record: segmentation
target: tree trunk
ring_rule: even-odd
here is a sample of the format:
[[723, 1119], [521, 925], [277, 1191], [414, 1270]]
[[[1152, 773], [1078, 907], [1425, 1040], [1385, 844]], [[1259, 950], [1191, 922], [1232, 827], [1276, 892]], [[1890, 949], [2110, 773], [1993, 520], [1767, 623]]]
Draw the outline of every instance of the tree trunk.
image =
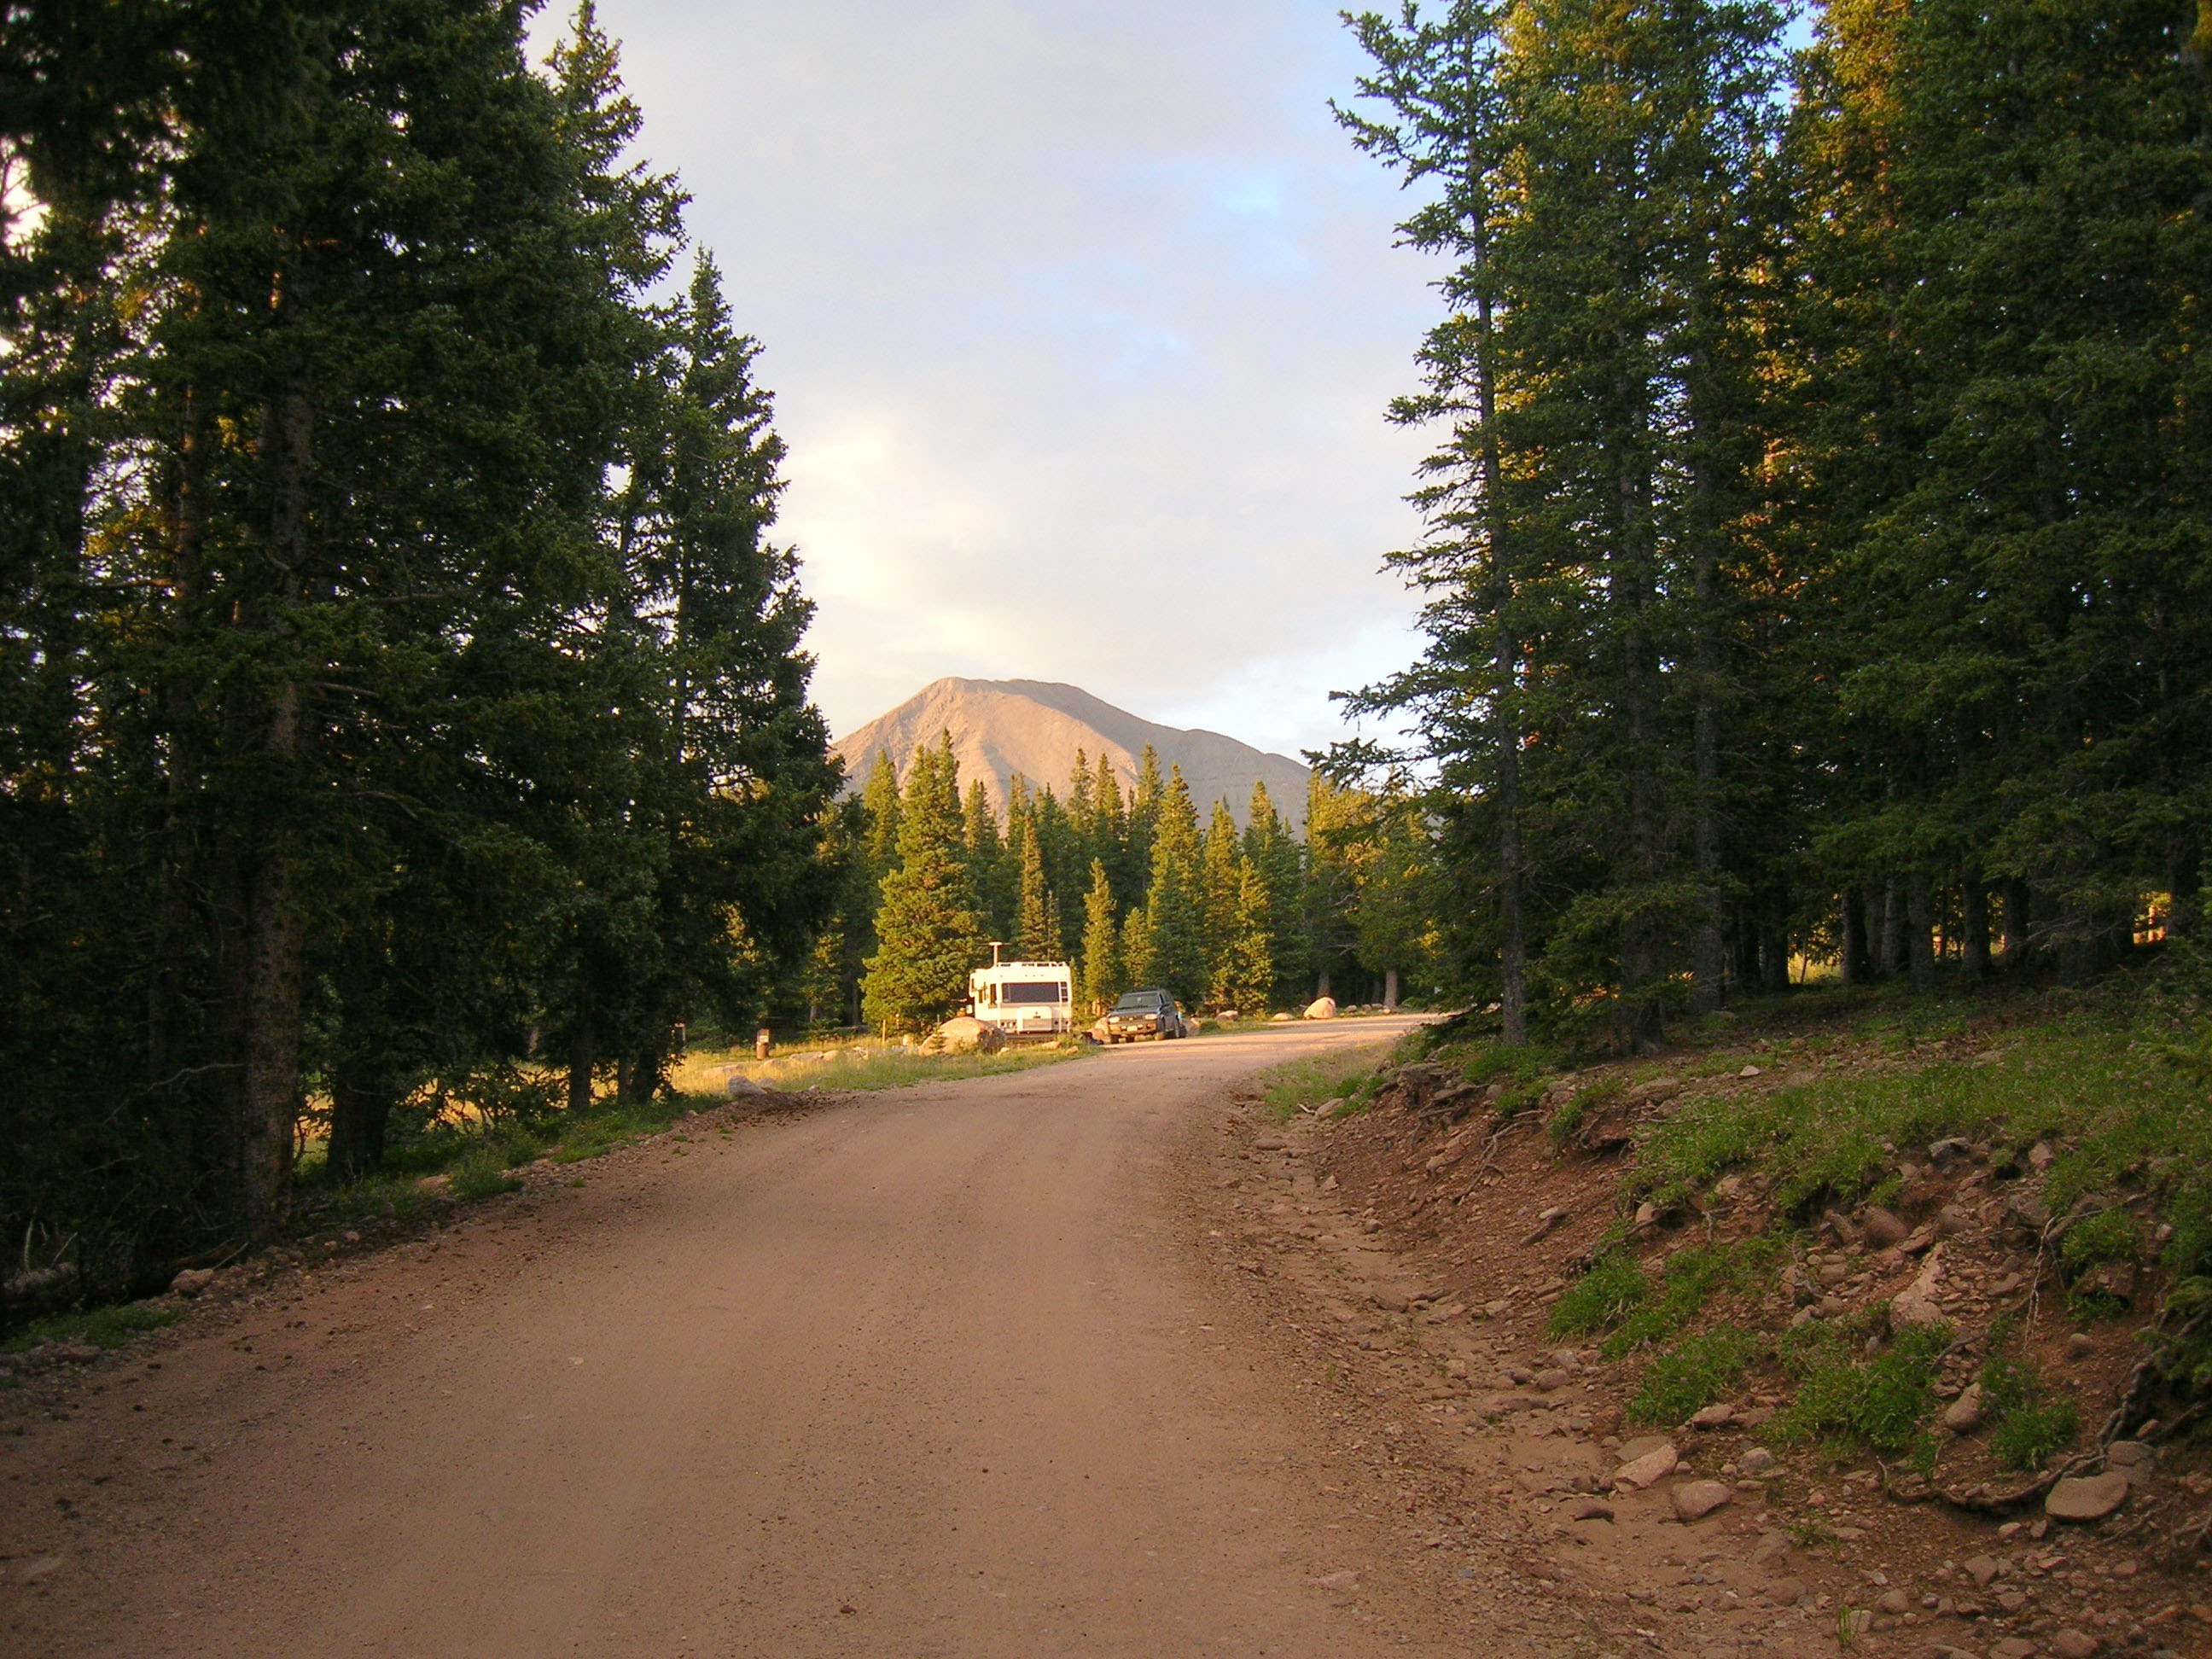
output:
[[[1487, 559], [1487, 604], [1492, 619], [1490, 698], [1497, 830], [1497, 871], [1501, 979], [1501, 1041], [1510, 1047], [1527, 1043], [1525, 913], [1519, 811], [1519, 725], [1516, 702], [1518, 637], [1508, 613], [1511, 599], [1511, 567], [1509, 558], [1510, 520], [1502, 496], [1503, 461], [1496, 435], [1493, 378], [1489, 361], [1493, 325], [1492, 301], [1484, 295], [1477, 301], [1476, 398], [1482, 438], [1480, 465]], [[1479, 238], [1473, 256], [1479, 266], [1487, 251]]]
[[1903, 892], [1899, 882], [1893, 878], [1884, 882], [1877, 963], [1879, 973], [1883, 978], [1893, 978], [1907, 969], [1905, 941], [1906, 919]]
[[[287, 1219], [300, 1095], [299, 1059], [305, 977], [305, 932], [294, 891], [290, 827], [261, 812], [255, 845], [241, 846], [235, 854], [248, 862], [243, 882], [243, 993], [240, 1015], [242, 1045], [239, 1106], [242, 1213], [248, 1237], [257, 1243], [272, 1237]], [[301, 601], [307, 556], [307, 482], [311, 463], [312, 411], [304, 391], [295, 386], [279, 398], [276, 413], [276, 481], [270, 539], [281, 608], [272, 624], [280, 638], [293, 632], [287, 613]], [[264, 775], [257, 783], [279, 795], [280, 811], [289, 811], [303, 734], [301, 686], [288, 672], [274, 686], [259, 749]]]
[[2007, 879], [2002, 885], [2002, 964], [2008, 970], [2019, 970], [2026, 965], [2032, 954], [2031, 933], [2032, 896], [2027, 882], [2014, 878]]
[[1790, 942], [1787, 928], [1778, 921], [1771, 921], [1762, 930], [1762, 988], [1769, 994], [1779, 994], [1790, 988]]
[[[1620, 532], [1612, 592], [1620, 618], [1626, 737], [1625, 763], [1629, 855], [1626, 884], [1635, 896], [1622, 934], [1623, 995], [1630, 1048], [1639, 1050], [1654, 1043], [1662, 1029], [1665, 1012], [1658, 999], [1664, 966], [1662, 944], [1643, 908], [1664, 872], [1662, 805], [1656, 763], [1658, 659], [1650, 629], [1650, 607], [1656, 591], [1656, 541], [1647, 445], [1650, 413], [1649, 384], [1626, 368], [1614, 379], [1613, 468]], [[1632, 362], [1636, 352], [1624, 338], [1615, 341], [1621, 362]]]
[[1989, 894], [1978, 871], [1970, 870], [1965, 872], [1961, 890], [1961, 904], [1963, 925], [1962, 965], [1970, 981], [1985, 977], [1990, 968]]
[[2193, 839], [2178, 840], [2168, 856], [2167, 885], [2170, 900], [2166, 931], [2169, 937], [2190, 937], [2200, 930], [2203, 923], [2200, 845]]
[[571, 1037], [568, 1075], [568, 1108], [573, 1112], [586, 1111], [592, 1103], [595, 1070], [598, 1063], [597, 1034], [594, 1023], [588, 1009], [580, 1013]]
[[1400, 997], [1400, 971], [1394, 968], [1386, 971], [1383, 987], [1383, 1005], [1386, 1012], [1395, 1012], [1397, 1009]]
[[1863, 984], [1872, 978], [1869, 951], [1865, 895], [1860, 888], [1847, 888], [1842, 895], [1839, 934], [1839, 975], [1844, 984]]
[[353, 1180], [374, 1172], [380, 1167], [386, 1150], [390, 1116], [395, 1103], [386, 1080], [374, 1066], [356, 1059], [340, 1062], [333, 1072], [331, 1087], [332, 1110], [328, 1158], [331, 1171], [342, 1179]]
[[659, 1091], [665, 1080], [665, 1050], [647, 1048], [629, 1058], [622, 1066], [618, 1084], [618, 1097], [624, 1104], [641, 1104], [650, 1101]]
[[1919, 995], [1930, 994], [1936, 988], [1936, 970], [1933, 952], [1932, 885], [1924, 872], [1912, 872], [1905, 884], [1906, 966], [1913, 992]]
[[[1692, 389], [1692, 419], [1695, 445], [1689, 515], [1695, 540], [1693, 588], [1695, 612], [1691, 623], [1693, 690], [1692, 739], [1694, 777], [1693, 842], [1698, 912], [1692, 946], [1692, 1007], [1700, 1013], [1717, 1010], [1724, 997], [1727, 961], [1723, 927], [1723, 858], [1720, 796], [1720, 642], [1716, 612], [1717, 553], [1712, 507], [1711, 438], [1704, 413], [1708, 402]], [[1704, 352], [1692, 353], [1693, 375], [1709, 367]]]

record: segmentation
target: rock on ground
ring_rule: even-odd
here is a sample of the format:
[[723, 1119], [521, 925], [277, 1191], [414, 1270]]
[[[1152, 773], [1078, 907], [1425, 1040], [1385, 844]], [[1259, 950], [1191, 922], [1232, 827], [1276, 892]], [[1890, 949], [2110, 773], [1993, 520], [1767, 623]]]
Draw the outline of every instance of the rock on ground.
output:
[[2057, 1481], [2045, 1498], [2045, 1513], [2055, 1519], [2078, 1522], [2095, 1521], [2115, 1511], [2125, 1502], [2131, 1486], [2127, 1474], [2118, 1470], [2094, 1476], [2066, 1478]]

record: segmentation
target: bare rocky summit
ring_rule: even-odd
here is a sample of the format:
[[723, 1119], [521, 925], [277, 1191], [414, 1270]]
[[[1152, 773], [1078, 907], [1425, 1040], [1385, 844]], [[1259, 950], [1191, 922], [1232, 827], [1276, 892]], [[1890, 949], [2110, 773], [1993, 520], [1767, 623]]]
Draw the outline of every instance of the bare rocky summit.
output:
[[1143, 720], [1069, 684], [1024, 680], [991, 681], [945, 678], [835, 744], [835, 751], [845, 763], [848, 791], [863, 789], [880, 757], [887, 752], [902, 775], [916, 748], [950, 731], [963, 782], [980, 777], [1002, 814], [1014, 773], [1063, 794], [1079, 750], [1095, 762], [1103, 752], [1117, 772], [1125, 795], [1133, 787], [1141, 751], [1148, 743], [1157, 750], [1162, 772], [1179, 765], [1202, 818], [1218, 799], [1226, 800], [1241, 826], [1254, 781], [1264, 780], [1279, 812], [1296, 828], [1303, 829], [1308, 769], [1299, 763], [1212, 732], [1168, 727]]

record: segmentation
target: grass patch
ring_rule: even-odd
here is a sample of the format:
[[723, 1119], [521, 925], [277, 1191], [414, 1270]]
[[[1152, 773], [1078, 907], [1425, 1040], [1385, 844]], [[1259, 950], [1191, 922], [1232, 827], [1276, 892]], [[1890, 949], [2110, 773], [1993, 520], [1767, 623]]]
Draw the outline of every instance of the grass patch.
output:
[[1735, 1389], [1755, 1352], [1755, 1344], [1747, 1334], [1733, 1328], [1720, 1328], [1692, 1336], [1654, 1359], [1627, 1411], [1631, 1421], [1644, 1425], [1673, 1425], [1683, 1422], [1703, 1407], [1725, 1400]]
[[120, 1346], [137, 1336], [177, 1322], [183, 1316], [180, 1310], [153, 1302], [138, 1302], [100, 1308], [87, 1312], [58, 1315], [37, 1319], [11, 1332], [0, 1344], [0, 1352], [21, 1352], [49, 1341], [84, 1343], [108, 1351]]
[[873, 1091], [937, 1081], [959, 1080], [1015, 1073], [1075, 1059], [1087, 1051], [1079, 1040], [1071, 1039], [1065, 1044], [1012, 1047], [994, 1054], [975, 1054], [931, 1055], [912, 1049], [872, 1043], [797, 1050], [764, 1062], [751, 1059], [749, 1051], [703, 1052], [688, 1055], [673, 1080], [679, 1092], [722, 1096], [726, 1079], [734, 1073], [779, 1091], [801, 1092], [810, 1088], [842, 1091]]
[[2140, 1247], [2140, 1229], [2134, 1217], [2124, 1206], [2116, 1206], [2078, 1221], [2066, 1230], [2061, 1243], [2060, 1255], [2069, 1281], [2105, 1263], [2135, 1260]]
[[1563, 1291], [1549, 1316], [1553, 1335], [1568, 1336], [1610, 1332], [1601, 1351], [1609, 1360], [1666, 1340], [1697, 1316], [1713, 1293], [1752, 1285], [1774, 1264], [1783, 1247], [1771, 1238], [1754, 1235], [1728, 1244], [1686, 1247], [1665, 1260], [1656, 1274], [1646, 1272], [1625, 1249], [1600, 1255], [1589, 1272]]
[[1261, 1072], [1257, 1079], [1267, 1113], [1279, 1121], [1286, 1121], [1301, 1111], [1334, 1098], [1346, 1101], [1339, 1114], [1346, 1115], [1363, 1109], [1369, 1102], [1377, 1070], [1389, 1059], [1389, 1048], [1379, 1043], [1287, 1061]]
[[1651, 1282], [1635, 1260], [1624, 1253], [1603, 1256], [1564, 1291], [1551, 1310], [1548, 1326], [1553, 1335], [1565, 1337], [1590, 1334], [1615, 1328], [1643, 1306], [1650, 1296]]
[[2041, 1468], [2051, 1456], [2072, 1444], [2081, 1427], [2078, 1409], [2071, 1398], [2051, 1395], [2042, 1380], [2031, 1368], [2009, 1357], [1992, 1357], [1984, 1366], [1978, 1379], [1984, 1413], [1993, 1425], [1989, 1443], [1992, 1455], [2002, 1468], [2022, 1472]]
[[1893, 1456], [1925, 1449], [1923, 1427], [1936, 1404], [1934, 1385], [1937, 1365], [1953, 1339], [1948, 1326], [1915, 1327], [1899, 1335], [1887, 1348], [1870, 1357], [1855, 1351], [1851, 1341], [1857, 1329], [1813, 1324], [1794, 1332], [1784, 1346], [1784, 1364], [1798, 1376], [1797, 1398], [1780, 1420], [1783, 1433], [1793, 1438], [1832, 1440]]
[[1995, 1065], [1939, 1064], [1904, 1073], [1838, 1076], [1751, 1098], [1689, 1101], [1644, 1139], [1630, 1195], [1670, 1206], [1691, 1200], [1733, 1168], [1758, 1167], [1771, 1179], [1776, 1203], [1787, 1213], [1802, 1216], [1825, 1204], [1852, 1205], [1887, 1180], [1897, 1152], [1949, 1136], [1987, 1134], [2005, 1151], [2049, 1137], [2062, 1143], [2046, 1194], [2055, 1211], [2116, 1181], [2123, 1171], [2156, 1161], [2177, 1180], [2175, 1261], [2212, 1266], [2212, 1100], [2168, 1065], [2144, 1034], [2076, 1016], [2016, 1038]]
[[453, 1163], [446, 1172], [453, 1195], [467, 1200], [521, 1189], [523, 1183], [512, 1171], [507, 1149], [493, 1142], [476, 1147]]

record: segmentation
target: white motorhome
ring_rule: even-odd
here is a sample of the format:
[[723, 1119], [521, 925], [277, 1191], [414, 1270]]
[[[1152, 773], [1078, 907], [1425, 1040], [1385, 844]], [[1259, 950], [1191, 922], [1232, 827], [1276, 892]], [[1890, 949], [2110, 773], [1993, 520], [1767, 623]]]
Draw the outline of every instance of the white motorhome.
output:
[[974, 1018], [998, 1028], [1010, 1038], [1052, 1038], [1073, 1030], [1073, 970], [1066, 962], [1002, 961], [971, 972], [969, 1000]]

